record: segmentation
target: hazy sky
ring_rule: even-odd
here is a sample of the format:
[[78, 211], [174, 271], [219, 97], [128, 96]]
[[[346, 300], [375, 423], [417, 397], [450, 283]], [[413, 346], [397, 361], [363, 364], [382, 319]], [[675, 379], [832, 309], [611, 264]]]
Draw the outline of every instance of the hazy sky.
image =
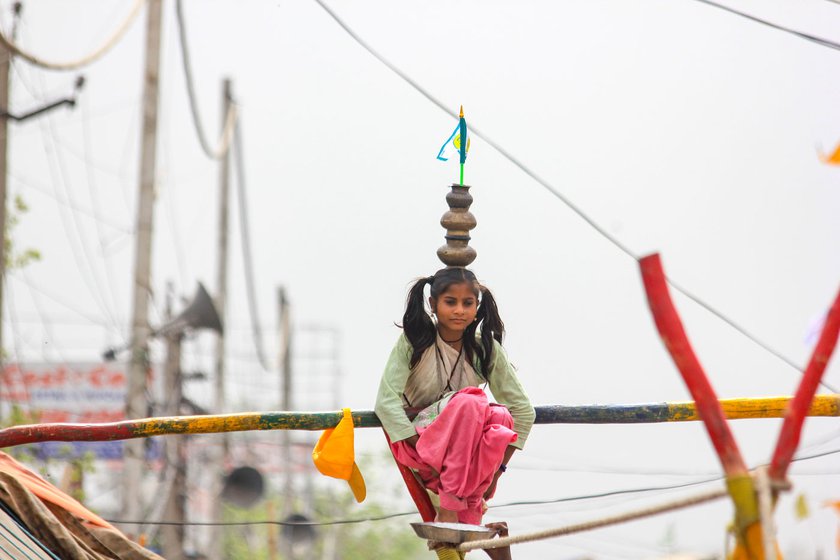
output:
[[[330, 2], [330, 6], [367, 42], [448, 106], [464, 105], [468, 121], [549, 182], [637, 255], [659, 251], [669, 276], [784, 355], [803, 366], [812, 350], [806, 337], [837, 293], [840, 276], [840, 168], [821, 165], [815, 148], [832, 149], [840, 139], [840, 53], [692, 0], [557, 2]], [[273, 365], [276, 352], [276, 286], [285, 285], [292, 299], [296, 324], [340, 329], [341, 404], [371, 409], [379, 376], [395, 338], [408, 283], [439, 268], [435, 253], [445, 234], [439, 224], [448, 185], [457, 180], [457, 166], [438, 163], [435, 154], [456, 123], [354, 42], [314, 1], [191, 0], [184, 3], [201, 117], [214, 137], [221, 125], [221, 80], [230, 76], [241, 114], [256, 281], [264, 338]], [[106, 345], [124, 343], [128, 334], [138, 174], [144, 13], [114, 50], [83, 71], [88, 81], [76, 107], [11, 126], [10, 185], [32, 208], [14, 232], [16, 245], [40, 249], [44, 261], [9, 275], [3, 328], [12, 355], [24, 360], [96, 360]], [[465, 176], [475, 198], [474, 270], [495, 294], [508, 329], [506, 348], [535, 404], [625, 403], [688, 399], [688, 394], [654, 329], [635, 263], [484, 141], [474, 137]], [[501, 485], [496, 501], [541, 499], [693, 480], [691, 476], [598, 474], [598, 470], [716, 473], [719, 465], [701, 425], [655, 426], [538, 426]], [[189, 115], [172, 2], [165, 2], [153, 271], [153, 323], [159, 324], [167, 280], [189, 298], [198, 279], [215, 290], [218, 165], [201, 153]], [[724, 502], [586, 535], [521, 546], [516, 554], [548, 558], [653, 558], [672, 525], [678, 548], [720, 553], [731, 506]], [[699, 357], [721, 397], [790, 394], [797, 385], [798, 373], [686, 298], [674, 297]], [[23, 47], [51, 61], [73, 59], [94, 49], [127, 12], [127, 3], [44, 0], [25, 3], [18, 36]], [[278, 408], [277, 373], [262, 371], [255, 359], [244, 285], [237, 208], [233, 203], [228, 331], [229, 400], [235, 410]], [[811, 522], [794, 521], [790, 495], [779, 502], [778, 519], [782, 549], [813, 558], [814, 542], [831, 551], [837, 518], [820, 504], [839, 492], [840, 454], [794, 466], [795, 491], [807, 493], [814, 512]], [[840, 5], [826, 1], [740, 1], [731, 6], [792, 28], [840, 42]], [[493, 519], [508, 519], [514, 532], [550, 527], [672, 497], [666, 495], [496, 510]], [[13, 110], [22, 111], [69, 93], [76, 74], [44, 71], [17, 61], [13, 75]], [[768, 461], [780, 423], [770, 420], [733, 424], [748, 463]], [[837, 419], [808, 421], [803, 441], [814, 453], [840, 448]], [[202, 337], [185, 348], [187, 368], [211, 370], [212, 338]], [[360, 434], [359, 452], [378, 453], [384, 448], [380, 434]], [[210, 389], [194, 383], [187, 390], [198, 402], [212, 403]], [[825, 380], [839, 387], [840, 366], [833, 360]], [[0, 2], [4, 29], [10, 28], [11, 1]]]

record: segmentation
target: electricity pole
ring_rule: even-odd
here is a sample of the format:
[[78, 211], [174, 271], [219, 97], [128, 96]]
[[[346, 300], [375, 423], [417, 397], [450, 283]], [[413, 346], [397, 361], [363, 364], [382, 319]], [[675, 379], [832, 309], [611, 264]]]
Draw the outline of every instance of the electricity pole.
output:
[[[288, 411], [293, 410], [293, 379], [291, 345], [292, 340], [290, 303], [284, 288], [280, 287], [278, 291], [278, 310], [280, 326], [280, 352], [278, 361], [281, 369], [281, 410]], [[295, 511], [294, 471], [291, 436], [290, 430], [284, 430], [281, 436], [282, 440], [282, 454], [285, 472], [282, 508], [284, 521]], [[292, 531], [284, 532], [283, 547], [283, 558], [291, 560], [295, 559], [295, 550], [291, 539]]]
[[[217, 246], [218, 261], [217, 266], [217, 292], [215, 300], [215, 306], [223, 325], [226, 320], [227, 273], [228, 263], [228, 246], [230, 155], [230, 142], [221, 159], [220, 165], [219, 212]], [[225, 413], [226, 403], [224, 382], [225, 376], [225, 334], [223, 330], [218, 336], [215, 351], [215, 414]], [[212, 483], [215, 495], [219, 494], [223, 475], [225, 459], [228, 455], [229, 441], [227, 434], [219, 434], [220, 448], [213, 471], [215, 471]], [[206, 553], [209, 560], [221, 560], [222, 527], [210, 527], [210, 536]], [[222, 100], [222, 129], [224, 132], [232, 106], [232, 85], [230, 79], [225, 79], [223, 83]], [[211, 503], [210, 517], [213, 522], [221, 521], [221, 501], [215, 498]]]
[[[186, 477], [185, 434], [167, 438], [165, 445], [168, 467], [174, 470], [171, 487], [167, 496], [163, 497], [166, 501], [163, 519], [181, 524], [185, 520], [187, 484]], [[182, 330], [166, 334], [167, 356], [164, 377], [166, 400], [168, 404], [166, 414], [174, 416], [180, 415], [183, 392], [181, 364], [181, 343], [183, 336]], [[184, 525], [165, 525], [160, 528], [163, 556], [168, 560], [184, 560]]]
[[[0, 310], [2, 310], [7, 255], [6, 250], [6, 223], [7, 179], [7, 159], [8, 147], [7, 143], [8, 125], [8, 118], [4, 116], [0, 121], [0, 233], [3, 241], [0, 245]], [[0, 107], [4, 112], [9, 110], [9, 72], [13, 53], [4, 46], [0, 44]], [[0, 353], [3, 348], [3, 333], [2, 322], [0, 322]], [[0, 317], [2, 317], [2, 311], [0, 311]]]
[[[151, 294], [151, 250], [152, 246], [154, 194], [156, 163], [156, 141], [162, 11], [161, 0], [148, 0], [147, 5], [146, 57], [144, 73], [141, 155], [137, 212], [135, 258], [133, 285], [133, 312], [131, 338], [131, 350], [126, 401], [126, 417], [130, 419], [147, 416], [146, 380], [149, 366], [148, 351], [148, 341], [151, 331], [148, 320], [148, 307]], [[144, 461], [144, 442], [140, 439], [123, 441], [124, 456], [122, 511], [126, 519], [134, 521], [141, 520], [142, 512], [141, 489]]]
[[[228, 147], [221, 159], [220, 172], [219, 217], [217, 235], [217, 290], [215, 306], [221, 320], [225, 325], [227, 287], [229, 200], [230, 151]], [[215, 412], [219, 414], [224, 412], [225, 405], [224, 372], [225, 338], [224, 333], [220, 333], [217, 342], [215, 356], [215, 385]], [[228, 112], [232, 107], [231, 82], [228, 78], [223, 81], [223, 100], [222, 125], [224, 128]]]

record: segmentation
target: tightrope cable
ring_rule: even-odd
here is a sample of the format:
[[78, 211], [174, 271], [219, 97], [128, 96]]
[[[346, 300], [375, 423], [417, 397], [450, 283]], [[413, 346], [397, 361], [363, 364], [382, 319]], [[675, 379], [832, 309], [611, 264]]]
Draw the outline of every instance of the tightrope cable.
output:
[[511, 536], [481, 540], [463, 543], [456, 548], [460, 551], [468, 551], [476, 549], [489, 549], [502, 547], [586, 531], [635, 520], [663, 513], [697, 505], [725, 497], [729, 493], [724, 489], [720, 489], [693, 496], [676, 500], [667, 503], [640, 509], [620, 514], [604, 517], [596, 520]]

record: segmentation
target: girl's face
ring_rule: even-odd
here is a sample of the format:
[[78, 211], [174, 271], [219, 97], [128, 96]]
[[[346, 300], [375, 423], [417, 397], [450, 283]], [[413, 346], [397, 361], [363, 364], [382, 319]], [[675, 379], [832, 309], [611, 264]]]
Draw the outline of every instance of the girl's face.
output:
[[430, 307], [437, 316], [438, 330], [444, 340], [456, 340], [461, 338], [464, 331], [476, 318], [478, 301], [472, 284], [467, 282], [462, 282], [451, 285], [436, 298], [429, 298]]

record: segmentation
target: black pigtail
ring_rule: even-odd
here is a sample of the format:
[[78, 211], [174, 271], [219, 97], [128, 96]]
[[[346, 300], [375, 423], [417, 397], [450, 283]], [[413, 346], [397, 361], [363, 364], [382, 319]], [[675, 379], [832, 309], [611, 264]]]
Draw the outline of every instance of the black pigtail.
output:
[[[504, 336], [504, 324], [499, 314], [495, 300], [489, 289], [482, 287], [481, 290], [482, 297], [481, 302], [477, 311], [477, 320], [475, 324], [481, 323], [481, 346], [479, 352], [479, 356], [480, 368], [485, 378], [488, 378], [490, 364], [493, 359], [493, 341], [494, 339], [501, 344]], [[475, 340], [474, 329], [472, 335], [469, 340]]]
[[406, 304], [406, 308], [403, 318], [403, 326], [404, 332], [412, 347], [413, 351], [410, 362], [410, 367], [414, 367], [425, 350], [434, 343], [436, 330], [433, 321], [427, 313], [425, 308], [424, 293], [425, 286], [432, 283], [434, 277], [425, 277], [418, 280], [410, 289]]

